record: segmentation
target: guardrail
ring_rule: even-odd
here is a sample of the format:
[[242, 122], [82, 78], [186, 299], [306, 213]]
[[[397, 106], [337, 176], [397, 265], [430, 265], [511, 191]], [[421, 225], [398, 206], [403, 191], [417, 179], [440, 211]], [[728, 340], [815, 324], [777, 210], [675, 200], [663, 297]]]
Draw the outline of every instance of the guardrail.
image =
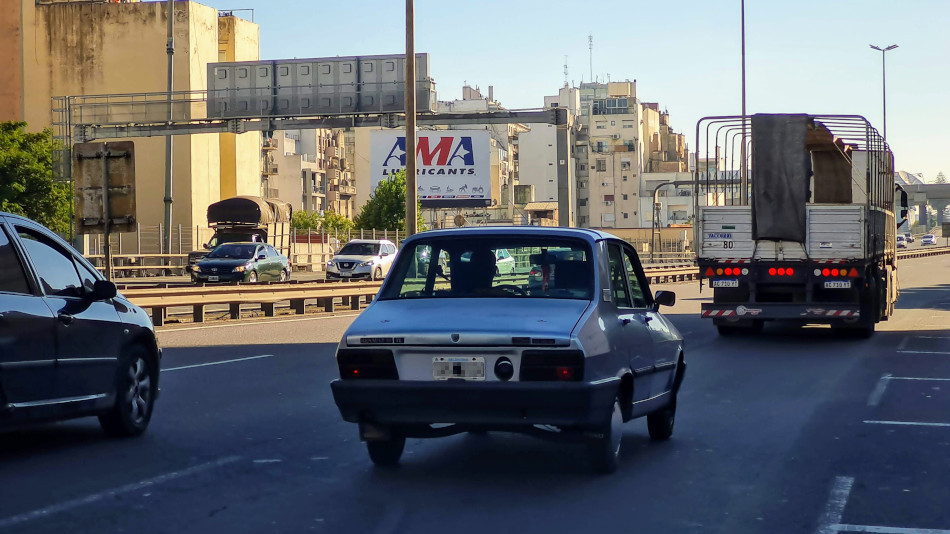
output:
[[927, 248], [922, 247], [911, 250], [898, 250], [897, 255], [898, 259], [905, 258], [914, 258], [923, 257], [946, 254], [950, 254], [950, 247], [929, 247]]
[[310, 283], [280, 284], [242, 284], [237, 286], [152, 288], [132, 289], [123, 290], [123, 295], [140, 307], [151, 310], [153, 325], [160, 326], [164, 325], [167, 309], [171, 307], [193, 307], [193, 322], [200, 323], [205, 321], [205, 306], [228, 304], [231, 319], [239, 319], [242, 305], [259, 304], [267, 317], [275, 316], [275, 303], [289, 301], [291, 309], [297, 314], [304, 314], [307, 300], [314, 300], [327, 312], [335, 311], [335, 299], [342, 298], [342, 305], [358, 311], [364, 298], [370, 302], [382, 286], [380, 282], [364, 282], [332, 284], [314, 282]]

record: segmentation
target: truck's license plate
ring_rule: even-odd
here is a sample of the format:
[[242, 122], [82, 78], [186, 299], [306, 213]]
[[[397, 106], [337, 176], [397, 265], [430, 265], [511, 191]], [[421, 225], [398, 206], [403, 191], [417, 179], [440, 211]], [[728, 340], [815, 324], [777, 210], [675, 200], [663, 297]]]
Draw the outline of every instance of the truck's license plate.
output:
[[433, 378], [436, 380], [447, 380], [453, 378], [458, 378], [466, 380], [485, 380], [485, 361], [484, 357], [433, 357]]
[[711, 287], [731, 288], [735, 288], [739, 287], [739, 280], [711, 280]]
[[210, 282], [215, 282], [219, 281], [219, 276], [212, 275], [208, 278]]
[[828, 289], [845, 288], [851, 288], [851, 281], [850, 280], [846, 281], [824, 281], [824, 288]]

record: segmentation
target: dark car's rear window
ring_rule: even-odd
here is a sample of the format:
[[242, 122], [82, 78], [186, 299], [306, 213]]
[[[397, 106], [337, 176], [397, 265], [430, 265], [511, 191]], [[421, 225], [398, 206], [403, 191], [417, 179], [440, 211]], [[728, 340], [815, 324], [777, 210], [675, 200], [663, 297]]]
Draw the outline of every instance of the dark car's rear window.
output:
[[[405, 246], [389, 276], [381, 299], [438, 298], [552, 298], [591, 300], [593, 292], [593, 258], [588, 244], [580, 239], [544, 237], [525, 235], [521, 236], [422, 239]], [[440, 258], [437, 262], [429, 258]]]

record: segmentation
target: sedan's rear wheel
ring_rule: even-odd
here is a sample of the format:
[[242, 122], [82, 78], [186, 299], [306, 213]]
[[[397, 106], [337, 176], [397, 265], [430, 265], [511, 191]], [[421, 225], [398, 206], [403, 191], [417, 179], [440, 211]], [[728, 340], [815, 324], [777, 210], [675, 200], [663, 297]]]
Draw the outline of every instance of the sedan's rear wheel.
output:
[[256, 272], [252, 270], [252, 272], [248, 274], [247, 279], [248, 282], [252, 283], [256, 283], [258, 280], [258, 276]]
[[388, 439], [382, 440], [367, 441], [366, 444], [369, 455], [374, 464], [385, 467], [397, 465], [403, 453], [406, 439], [401, 436], [392, 436]]
[[377, 281], [382, 279], [383, 278], [382, 271], [381, 267], [376, 267], [376, 268], [373, 274], [373, 280]]
[[675, 422], [676, 404], [676, 398], [674, 395], [673, 399], [667, 407], [647, 415], [648, 431], [651, 439], [658, 441], [668, 440], [672, 436]]
[[288, 275], [286, 270], [281, 270], [280, 274], [279, 275], [279, 280], [280, 282], [284, 282], [288, 280]]
[[601, 473], [612, 473], [618, 468], [621, 445], [623, 417], [619, 398], [616, 398], [612, 406], [609, 418], [601, 427], [594, 430], [597, 434], [587, 445], [589, 458], [594, 470]]
[[128, 355], [120, 359], [120, 365], [116, 380], [116, 401], [111, 409], [99, 416], [100, 425], [107, 434], [118, 437], [137, 436], [144, 432], [150, 421], [154, 403], [156, 378], [154, 367], [148, 363], [146, 350], [137, 348]]

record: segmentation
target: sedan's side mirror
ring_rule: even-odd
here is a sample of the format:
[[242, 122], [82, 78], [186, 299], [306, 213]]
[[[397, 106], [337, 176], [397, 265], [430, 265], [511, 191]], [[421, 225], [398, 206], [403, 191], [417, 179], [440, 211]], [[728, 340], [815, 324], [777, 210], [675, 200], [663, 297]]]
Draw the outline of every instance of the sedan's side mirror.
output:
[[384, 251], [380, 253], [380, 257], [385, 257], [389, 256], [389, 253]]
[[675, 293], [671, 291], [664, 291], [660, 290], [662, 291], [657, 291], [654, 297], [654, 302], [656, 309], [660, 306], [674, 306], [676, 299]]
[[202, 245], [204, 249], [209, 250], [212, 248], [209, 243], [205, 243]]
[[98, 301], [111, 299], [117, 296], [117, 287], [113, 282], [105, 280], [95, 280], [93, 288], [90, 297], [93, 300]]

